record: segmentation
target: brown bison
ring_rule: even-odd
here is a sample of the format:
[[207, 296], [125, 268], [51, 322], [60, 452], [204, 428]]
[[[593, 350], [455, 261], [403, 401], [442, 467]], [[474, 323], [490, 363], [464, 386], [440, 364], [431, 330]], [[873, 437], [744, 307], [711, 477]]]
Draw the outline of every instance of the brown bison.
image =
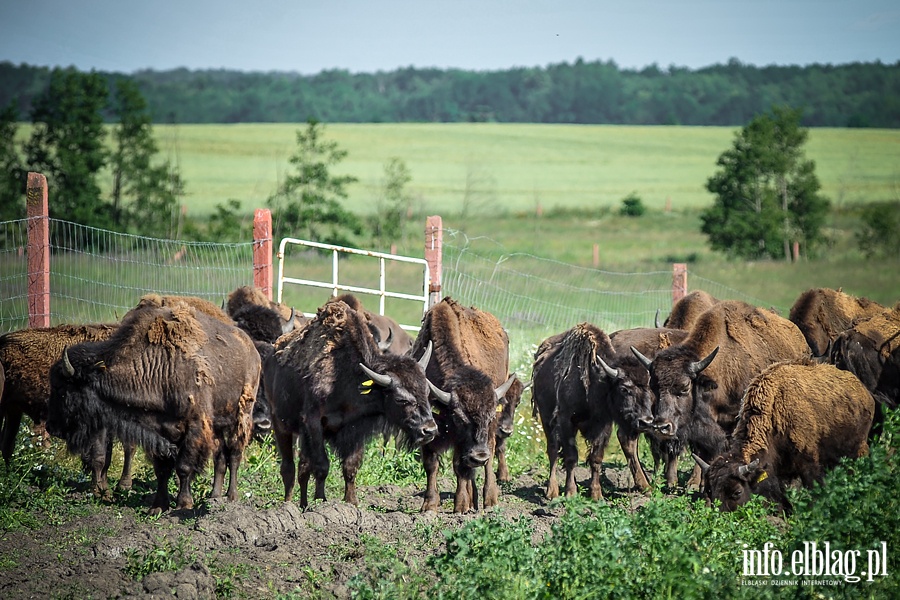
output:
[[292, 329], [302, 327], [309, 319], [301, 314], [295, 312], [293, 308], [282, 304], [271, 301], [261, 289], [250, 286], [242, 286], [237, 288], [229, 294], [222, 307], [228, 315], [232, 318], [248, 305], [262, 306], [273, 310], [280, 315], [283, 322], [294, 320]]
[[[42, 433], [46, 423], [50, 390], [49, 370], [67, 346], [87, 341], [99, 341], [107, 339], [116, 328], [117, 324], [83, 325], [72, 325], [66, 324], [48, 328], [23, 329], [0, 336], [0, 361], [6, 373], [6, 385], [0, 397], [0, 418], [3, 424], [0, 436], [0, 446], [4, 460], [9, 464], [23, 413], [32, 420], [36, 433]], [[96, 495], [106, 497], [110, 495], [107, 479], [108, 459], [96, 469], [91, 468], [92, 488]], [[132, 462], [135, 451], [134, 445], [125, 444], [123, 471], [116, 487], [122, 491], [132, 487]], [[86, 467], [97, 464], [94, 456], [106, 456], [112, 449], [112, 439], [106, 439], [105, 435], [97, 439], [97, 445], [82, 456]]]
[[723, 451], [728, 435], [733, 431], [744, 390], [751, 380], [768, 366], [776, 362], [803, 358], [809, 355], [809, 349], [801, 333], [794, 324], [771, 311], [755, 307], [740, 301], [722, 301], [702, 314], [686, 338], [679, 344], [660, 350], [652, 360], [633, 349], [634, 354], [644, 363], [650, 373], [650, 385], [655, 397], [653, 435], [664, 441], [674, 442], [666, 464], [666, 484], [674, 487], [677, 455], [689, 443], [704, 460], [709, 461]]
[[[325, 499], [325, 483], [330, 465], [325, 443], [332, 447], [341, 462], [345, 484], [344, 501], [357, 505], [356, 475], [362, 461], [366, 443], [378, 433], [400, 433], [409, 446], [419, 446], [432, 440], [438, 430], [428, 401], [429, 387], [425, 374], [431, 353], [431, 346], [425, 347], [418, 362], [409, 355], [401, 356], [381, 352], [368, 326], [366, 317], [343, 302], [327, 302], [304, 328], [280, 337], [264, 363], [264, 383], [273, 413], [273, 429], [281, 460], [281, 473], [287, 502], [292, 498], [295, 481], [300, 483], [300, 505], [306, 507], [310, 475], [315, 478], [315, 499]], [[295, 440], [299, 437], [300, 446], [299, 472], [294, 463]]]
[[213, 454], [214, 476], [211, 497], [221, 496], [226, 469], [231, 471], [226, 498], [234, 500], [237, 494], [237, 472], [251, 434], [253, 405], [260, 374], [260, 359], [247, 334], [184, 303], [161, 307], [146, 305], [131, 310], [108, 340], [75, 344], [62, 352], [62, 358], [51, 367], [48, 431], [65, 439], [71, 452], [83, 453], [92, 446], [97, 436], [109, 432], [110, 437], [141, 446], [152, 460], [157, 479], [157, 491], [150, 510], [153, 515], [169, 508], [168, 483], [174, 470], [180, 483], [175, 508], [192, 508], [191, 482], [196, 474]]
[[682, 298], [675, 303], [669, 315], [663, 324], [664, 327], [672, 329], [690, 330], [701, 314], [720, 301], [708, 293], [701, 290], [695, 290]]
[[508, 376], [508, 337], [496, 317], [473, 307], [464, 307], [448, 296], [429, 309], [423, 318], [422, 326], [412, 351], [418, 353], [431, 343], [434, 348], [434, 357], [427, 369], [428, 379], [432, 383], [433, 405], [439, 431], [434, 440], [422, 447], [422, 458], [427, 477], [427, 483], [422, 511], [437, 510], [440, 503], [437, 481], [440, 454], [453, 449], [453, 466], [457, 481], [453, 512], [460, 513], [479, 508], [474, 479], [476, 469], [483, 467], [485, 474], [483, 497], [484, 508], [496, 505], [499, 499], [499, 489], [491, 464], [494, 455], [499, 417], [503, 409], [503, 400], [516, 378], [515, 374]]
[[804, 336], [814, 356], [823, 356], [828, 352], [831, 344], [842, 331], [850, 328], [855, 320], [874, 316], [885, 310], [883, 306], [866, 298], [857, 298], [837, 290], [826, 288], [813, 288], [802, 293], [794, 303], [789, 312], [789, 320], [796, 325]]
[[605, 449], [615, 423], [618, 438], [637, 486], [643, 490], [650, 486], [637, 456], [637, 441], [639, 433], [651, 424], [652, 397], [649, 391], [647, 371], [640, 362], [631, 355], [617, 356], [608, 336], [591, 323], [581, 323], [555, 339], [556, 348], [548, 348], [554, 338], [547, 339], [537, 353], [533, 373], [536, 402], [548, 442], [548, 458], [550, 462], [550, 477], [546, 494], [550, 499], [559, 495], [556, 480], [556, 459], [561, 448], [566, 477], [565, 492], [568, 497], [577, 493], [573, 471], [578, 461], [576, 435], [580, 433], [589, 444], [588, 462], [591, 469], [590, 495], [595, 499], [602, 498], [600, 480]]
[[697, 459], [705, 475], [704, 492], [708, 499], [721, 501], [721, 510], [730, 511], [747, 502], [752, 494], [758, 493], [781, 505], [785, 511], [791, 510], [783, 490], [797, 477], [806, 488], [822, 482], [825, 470], [833, 468], [844, 457], [860, 457], [868, 453], [867, 435], [873, 419], [874, 403], [872, 396], [856, 377], [831, 365], [802, 360], [778, 363], [767, 368], [750, 383], [744, 396], [738, 420], [728, 451], [708, 464], [701, 459]]
[[524, 384], [515, 378], [501, 401], [502, 407], [499, 417], [495, 447], [495, 455], [498, 461], [497, 480], [502, 482], [509, 481], [510, 477], [506, 455], [506, 441], [513, 434], [515, 412], [523, 394], [530, 384]]
[[384, 351], [399, 355], [407, 354], [413, 346], [413, 338], [392, 318], [368, 311], [356, 297], [351, 294], [343, 294], [328, 301], [342, 301], [355, 310], [364, 314], [380, 348]]

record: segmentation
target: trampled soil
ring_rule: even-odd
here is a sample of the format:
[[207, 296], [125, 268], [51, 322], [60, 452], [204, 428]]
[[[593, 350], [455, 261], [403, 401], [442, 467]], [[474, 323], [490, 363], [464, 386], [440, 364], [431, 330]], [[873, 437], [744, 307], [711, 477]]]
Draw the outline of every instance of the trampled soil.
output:
[[[423, 564], [428, 557], [441, 551], [445, 541], [442, 530], [458, 528], [478, 514], [452, 515], [453, 481], [445, 476], [441, 482], [442, 504], [440, 513], [420, 513], [422, 486], [399, 487], [391, 485], [359, 487], [359, 507], [334, 500], [314, 504], [304, 511], [294, 502], [267, 508], [256, 507], [251, 499], [202, 503], [202, 508], [189, 511], [170, 511], [154, 521], [145, 517], [146, 508], [132, 508], [120, 502], [98, 504], [85, 516], [61, 523], [47, 522], [40, 530], [22, 530], [0, 534], [0, 598], [195, 598], [230, 597], [271, 598], [282, 592], [297, 598], [349, 598], [348, 581], [364, 567], [371, 544], [397, 549], [398, 556], [407, 563]], [[562, 512], [544, 498], [544, 482], [527, 473], [503, 485], [500, 506], [490, 510], [512, 520], [522, 515], [532, 519], [536, 538], [546, 534]], [[633, 483], [626, 467], [604, 469], [604, 490], [618, 490], [638, 505], [644, 501], [639, 493], [627, 490]], [[180, 568], [135, 576], [135, 570], [151, 571], [149, 560], [170, 560], [172, 556], [180, 557]], [[586, 483], [589, 471], [580, 467], [576, 473], [579, 483]]]

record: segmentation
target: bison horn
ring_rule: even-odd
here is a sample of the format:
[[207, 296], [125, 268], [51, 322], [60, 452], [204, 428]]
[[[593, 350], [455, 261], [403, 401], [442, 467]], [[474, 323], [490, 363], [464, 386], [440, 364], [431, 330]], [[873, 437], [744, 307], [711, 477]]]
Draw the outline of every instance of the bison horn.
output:
[[286, 334], [294, 330], [295, 324], [295, 311], [292, 306], [289, 319], [282, 325], [282, 334]]
[[710, 465], [707, 463], [695, 453], [692, 453], [692, 456], [700, 468], [703, 475], [709, 469]]
[[393, 332], [392, 328], [388, 328], [388, 334], [387, 339], [378, 342], [379, 349], [383, 352], [387, 352], [390, 348], [392, 344], [393, 338]]
[[758, 467], [759, 463], [759, 459], [756, 459], [750, 463], [746, 465], [741, 465], [738, 470], [738, 476], [742, 478], [746, 478]]
[[392, 380], [391, 376], [383, 374], [378, 373], [369, 368], [361, 362], [360, 366], [369, 377], [378, 384], [383, 387], [387, 387], [392, 384]]
[[436, 399], [444, 405], [448, 407], [451, 402], [451, 394], [439, 388], [430, 381], [431, 380], [425, 379], [432, 393]]
[[418, 363], [424, 371], [427, 367], [431, 357], [433, 348], [433, 344], [431, 340], [429, 340], [424, 353], [422, 357], [419, 359]]
[[533, 379], [523, 384], [523, 393], [526, 389], [527, 391], [533, 384]]
[[641, 353], [632, 345], [630, 348], [632, 352], [645, 367], [649, 370], [652, 363], [652, 361]]
[[75, 375], [75, 370], [70, 361], [67, 354], [67, 348], [66, 348], [62, 357], [63, 365], [67, 372], [70, 377]]
[[661, 327], [659, 318], [660, 314], [660, 310], [658, 307], [655, 314], [654, 323], [654, 325], [657, 329]]
[[498, 401], [502, 399], [513, 383], [516, 379], [516, 374], [514, 373], [509, 376], [509, 377], [503, 384], [494, 390], [495, 395]]
[[701, 372], [708, 367], [719, 351], [718, 345], [708, 356], [701, 360], [689, 364], [687, 368], [691, 377], [696, 377]]
[[618, 378], [618, 369], [612, 369], [600, 356], [596, 356], [601, 366], [609, 378], [615, 382]]

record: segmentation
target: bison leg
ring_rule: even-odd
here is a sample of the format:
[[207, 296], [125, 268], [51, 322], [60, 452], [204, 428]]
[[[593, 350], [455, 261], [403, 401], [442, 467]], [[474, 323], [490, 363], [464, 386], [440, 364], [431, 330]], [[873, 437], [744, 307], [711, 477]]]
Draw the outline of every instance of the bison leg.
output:
[[692, 470], [691, 476], [689, 478], [686, 484], [685, 488], [698, 488], [701, 486], [702, 476], [702, 470], [698, 464], [695, 464]]
[[170, 497], [168, 491], [168, 483], [174, 469], [174, 460], [166, 458], [154, 458], [153, 463], [154, 471], [157, 478], [157, 491], [149, 512], [151, 516], [156, 516], [169, 509], [170, 503]]
[[510, 480], [510, 476], [506, 456], [506, 437], [497, 443], [496, 450], [496, 454], [498, 461], [498, 467], [496, 475], [498, 481], [506, 482]]
[[454, 451], [453, 466], [457, 481], [457, 486], [454, 501], [454, 513], [465, 513], [474, 508], [477, 510], [477, 497], [475, 493], [474, 482], [474, 474], [472, 469], [462, 465], [456, 451]]
[[356, 476], [363, 459], [364, 448], [360, 443], [359, 447], [353, 448], [342, 460], [342, 470], [345, 483], [345, 488], [344, 501], [354, 505], [358, 505], [356, 490]]
[[192, 509], [194, 505], [191, 490], [191, 484], [194, 477], [194, 469], [181, 465], [177, 468], [177, 472], [179, 483], [179, 489], [176, 498], [175, 509]]
[[321, 429], [317, 427], [310, 427], [300, 436], [301, 444], [300, 452], [302, 456], [300, 481], [301, 487], [301, 506], [305, 506], [307, 488], [310, 472], [315, 479], [315, 489], [314, 498], [318, 500], [326, 500], [325, 484], [330, 467], [330, 463]]
[[6, 464], [9, 465], [14, 451], [17, 434], [21, 423], [22, 411], [14, 409], [7, 410], [3, 418], [2, 434], [0, 432], [0, 444], [2, 444], [2, 455]]
[[579, 459], [578, 449], [576, 443], [575, 430], [568, 427], [561, 427], [559, 437], [563, 459], [563, 466], [566, 472], [565, 494], [568, 498], [577, 494], [577, 488], [575, 478], [574, 471]]
[[592, 441], [591, 448], [588, 458], [591, 471], [590, 492], [592, 500], [599, 500], [603, 498], [601, 485], [602, 463], [606, 447], [612, 432], [612, 422], [605, 425], [601, 430], [598, 436]]
[[421, 451], [423, 464], [427, 481], [423, 505], [421, 511], [437, 511], [440, 504], [440, 498], [437, 486], [437, 474], [439, 466], [438, 454], [424, 446]]
[[227, 468], [226, 457], [227, 453], [223, 443], [220, 442], [218, 445], [213, 457], [213, 471], [214, 471], [212, 488], [210, 494], [210, 498], [213, 499], [221, 497], [224, 486], [224, 480]]
[[[500, 491], [494, 471], [493, 471], [490, 459], [486, 464], [484, 469], [485, 473], [485, 477], [483, 494], [484, 502], [484, 508], [489, 508], [497, 505], [499, 502]], [[474, 475], [473, 477], [473, 487], [472, 494], [473, 502], [477, 502], [477, 494], [474, 488]], [[490, 448], [490, 455], [494, 455], [495, 449]]]
[[123, 491], [130, 490], [133, 483], [132, 479], [133, 461], [136, 450], [136, 444], [123, 442], [123, 467], [121, 476], [115, 489]]
[[274, 421], [274, 438], [280, 457], [280, 474], [283, 482], [284, 490], [284, 498], [285, 502], [291, 501], [296, 480], [296, 472], [294, 452], [294, 434], [281, 430], [278, 426], [279, 420]]
[[638, 456], [638, 442], [639, 434], [632, 431], [625, 432], [621, 426], [617, 430], [617, 437], [627, 461], [632, 474], [635, 485], [642, 491], [649, 488], [649, 484], [645, 473]]
[[546, 490], [546, 497], [551, 500], [559, 496], [559, 487], [557, 479], [557, 472], [560, 450], [558, 440], [553, 432], [546, 433], [547, 447], [547, 453], [549, 464], [549, 478]]

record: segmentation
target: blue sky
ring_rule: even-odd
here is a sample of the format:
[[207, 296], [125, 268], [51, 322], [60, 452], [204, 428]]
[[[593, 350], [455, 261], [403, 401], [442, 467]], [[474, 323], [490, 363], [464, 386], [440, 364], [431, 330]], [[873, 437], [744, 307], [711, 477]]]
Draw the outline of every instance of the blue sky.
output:
[[389, 71], [405, 66], [492, 70], [584, 60], [613, 60], [622, 68], [683, 66], [693, 69], [734, 59], [754, 65], [868, 62], [877, 60], [892, 64], [900, 60], [900, 4], [895, 0], [717, 0], [619, 1], [453, 0], [297, 0], [288, 3], [269, 0], [163, 0], [133, 4], [119, 0], [18, 0], [0, 6], [0, 61], [46, 66], [63, 66], [129, 73], [139, 69], [222, 68], [249, 71], [292, 71], [310, 75], [332, 67], [357, 72]]

